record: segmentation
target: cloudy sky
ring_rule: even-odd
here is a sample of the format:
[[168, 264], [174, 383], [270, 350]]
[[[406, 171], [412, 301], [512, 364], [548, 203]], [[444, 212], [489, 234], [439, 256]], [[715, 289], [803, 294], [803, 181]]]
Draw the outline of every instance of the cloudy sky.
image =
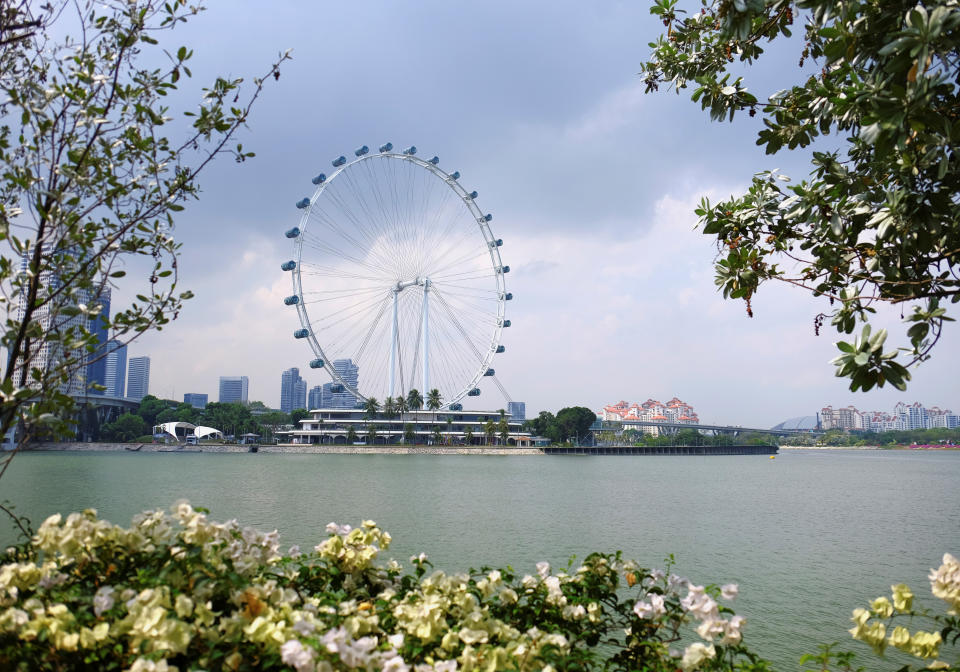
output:
[[[703, 421], [766, 427], [792, 416], [812, 414], [826, 404], [888, 410], [900, 399], [959, 409], [955, 370], [960, 343], [956, 327], [943, 338], [933, 361], [916, 370], [910, 392], [850, 393], [827, 362], [836, 354], [832, 332], [815, 337], [811, 326], [819, 305], [803, 293], [780, 287], [764, 288], [754, 301], [755, 318], [748, 319], [741, 303], [723, 301], [714, 289], [710, 240], [695, 230], [693, 208], [702, 196], [725, 197], [745, 187], [754, 172], [775, 167], [798, 177], [807, 173], [804, 156], [765, 157], [754, 145], [757, 124], [746, 117], [733, 124], [713, 125], [686, 94], [644, 95], [638, 72], [660, 27], [643, 2], [260, 2], [210, 0], [208, 11], [175, 33], [176, 41], [194, 47], [194, 86], [217, 74], [248, 77], [263, 72], [279, 52], [292, 48], [293, 58], [259, 100], [242, 142], [258, 155], [242, 166], [225, 159], [203, 175], [202, 197], [177, 219], [177, 237], [183, 242], [182, 283], [197, 294], [173, 326], [132, 343], [129, 354], [152, 357], [150, 393], [180, 399], [185, 392], [207, 392], [214, 401], [221, 375], [248, 375], [251, 398], [279, 406], [281, 370], [298, 365], [311, 387], [329, 379], [305, 366], [312, 356], [304, 343], [291, 338], [298, 318], [281, 300], [290, 292], [290, 277], [278, 267], [293, 251], [282, 231], [298, 223], [294, 202], [313, 191], [308, 179], [360, 144], [418, 145], [422, 154], [441, 156], [441, 167], [461, 170], [463, 185], [479, 191], [482, 210], [492, 212], [515, 300], [506, 305], [513, 327], [503, 333], [507, 352], [496, 357], [496, 372], [512, 399], [526, 401], [529, 414], [575, 404], [598, 408], [613, 401], [680, 398], [694, 405]], [[759, 96], [787, 85], [777, 77], [797, 73], [794, 45], [785, 45], [747, 82]], [[499, 409], [505, 401], [494, 385], [485, 384], [480, 406]]]

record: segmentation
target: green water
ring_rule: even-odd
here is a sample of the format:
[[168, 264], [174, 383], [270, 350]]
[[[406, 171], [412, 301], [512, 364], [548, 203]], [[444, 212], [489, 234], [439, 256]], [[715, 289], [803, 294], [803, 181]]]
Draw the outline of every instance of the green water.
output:
[[[943, 552], [960, 555], [960, 452], [854, 451], [785, 451], [773, 461], [764, 456], [688, 457], [551, 457], [29, 453], [18, 456], [0, 483], [0, 499], [12, 501], [38, 525], [48, 514], [93, 507], [112, 522], [126, 524], [138, 510], [167, 506], [182, 497], [211, 509], [214, 519], [232, 518], [261, 529], [279, 529], [284, 543], [312, 546], [326, 537], [323, 528], [330, 521], [355, 524], [366, 518], [374, 519], [396, 539], [388, 554], [402, 561], [424, 550], [438, 567], [450, 570], [495, 563], [530, 572], [540, 559], [564, 566], [570, 555], [582, 557], [592, 550], [621, 550], [646, 566], [658, 567], [669, 552], [678, 558], [677, 572], [698, 583], [739, 582], [741, 592], [733, 607], [748, 619], [745, 641], [784, 670], [795, 670], [801, 653], [815, 651], [818, 642], [839, 641], [858, 651], [846, 632], [850, 611], [904, 580], [920, 595], [929, 595], [928, 570], [939, 565]], [[10, 527], [0, 522], [0, 544], [14, 539]]]

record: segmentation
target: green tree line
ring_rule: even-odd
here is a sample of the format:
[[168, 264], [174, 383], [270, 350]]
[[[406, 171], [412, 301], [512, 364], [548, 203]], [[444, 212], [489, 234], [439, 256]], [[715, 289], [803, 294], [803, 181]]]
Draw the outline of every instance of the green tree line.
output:
[[229, 437], [249, 433], [259, 434], [263, 440], [272, 440], [277, 429], [297, 422], [308, 414], [305, 409], [296, 409], [290, 414], [270, 409], [261, 402], [255, 401], [248, 404], [211, 402], [203, 409], [196, 408], [189, 404], [148, 395], [141, 400], [139, 408], [135, 411], [125, 413], [115, 420], [100, 427], [89, 427], [90, 435], [97, 440], [114, 441], [130, 441], [142, 438], [149, 438], [155, 425], [170, 422], [184, 422], [216, 428]]

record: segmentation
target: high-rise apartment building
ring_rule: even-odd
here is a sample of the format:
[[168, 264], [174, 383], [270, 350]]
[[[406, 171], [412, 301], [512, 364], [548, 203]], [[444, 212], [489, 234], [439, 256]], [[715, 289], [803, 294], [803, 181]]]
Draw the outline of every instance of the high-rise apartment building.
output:
[[127, 397], [133, 399], [140, 400], [149, 394], [150, 360], [148, 356], [130, 358], [128, 362]]
[[208, 395], [204, 393], [186, 393], [185, 392], [183, 402], [189, 404], [195, 408], [201, 409], [205, 408], [208, 403]]
[[283, 372], [281, 378], [281, 403], [280, 408], [282, 412], [289, 413], [295, 409], [305, 408], [307, 404], [306, 391], [306, 382], [300, 377], [298, 368], [294, 367]]
[[235, 403], [248, 404], [248, 396], [249, 380], [247, 376], [221, 376], [219, 384], [219, 403]]
[[105, 344], [106, 355], [104, 359], [104, 384], [106, 388], [104, 395], [118, 397], [124, 397], [126, 389], [127, 353], [127, 346], [119, 341], [112, 339]]

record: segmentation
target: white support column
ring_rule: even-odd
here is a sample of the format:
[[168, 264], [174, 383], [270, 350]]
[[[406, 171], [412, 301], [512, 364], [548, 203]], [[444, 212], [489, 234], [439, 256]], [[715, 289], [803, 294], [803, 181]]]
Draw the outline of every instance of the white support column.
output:
[[390, 348], [390, 396], [395, 397], [395, 380], [396, 358], [396, 353], [398, 346], [397, 340], [398, 324], [398, 298], [399, 290], [393, 289], [393, 311], [391, 335]]
[[423, 333], [422, 346], [423, 350], [422, 354], [423, 364], [423, 386], [422, 395], [425, 400], [429, 392], [429, 308], [428, 296], [430, 285], [430, 278], [425, 278], [423, 285], [424, 289], [423, 298]]

